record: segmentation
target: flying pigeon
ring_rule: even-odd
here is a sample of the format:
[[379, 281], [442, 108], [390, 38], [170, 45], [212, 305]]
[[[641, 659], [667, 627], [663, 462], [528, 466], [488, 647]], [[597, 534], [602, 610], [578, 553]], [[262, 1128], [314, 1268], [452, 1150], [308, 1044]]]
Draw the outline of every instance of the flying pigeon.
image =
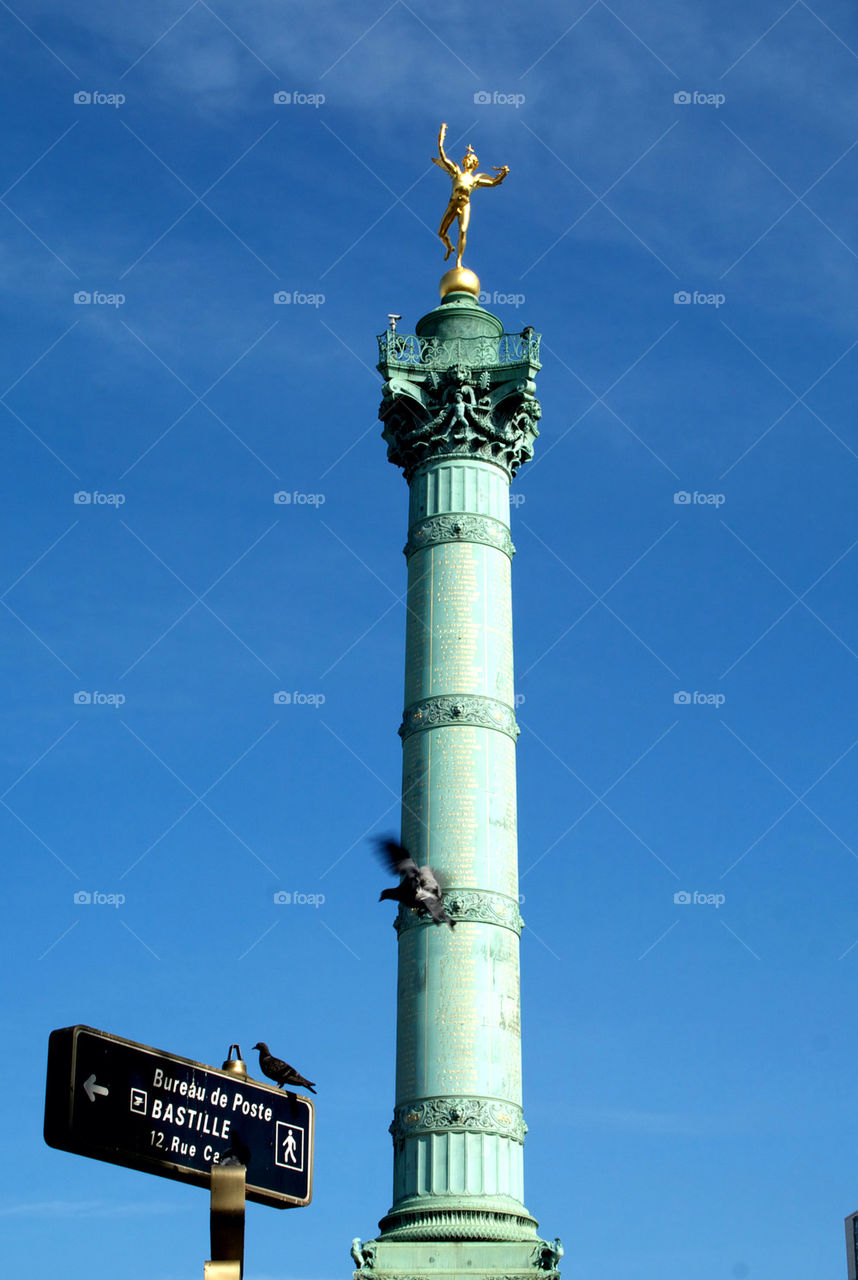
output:
[[315, 1094], [314, 1082], [309, 1081], [284, 1061], [271, 1055], [268, 1045], [264, 1042], [259, 1042], [252, 1048], [259, 1051], [259, 1061], [261, 1072], [280, 1086], [298, 1086], [305, 1087]]
[[456, 925], [443, 907], [443, 890], [433, 869], [428, 865], [418, 867], [408, 852], [401, 844], [390, 838], [376, 838], [376, 845], [379, 853], [392, 872], [401, 876], [402, 880], [398, 887], [383, 890], [378, 901], [393, 899], [424, 914], [428, 913], [436, 924], [447, 923], [452, 929]]

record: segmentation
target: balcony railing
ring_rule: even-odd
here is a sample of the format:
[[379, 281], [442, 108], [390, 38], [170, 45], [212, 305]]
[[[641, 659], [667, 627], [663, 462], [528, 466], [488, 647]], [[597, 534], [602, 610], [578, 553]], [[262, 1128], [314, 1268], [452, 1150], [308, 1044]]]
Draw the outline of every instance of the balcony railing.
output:
[[520, 334], [503, 334], [500, 338], [477, 337], [440, 338], [403, 334], [389, 330], [378, 337], [380, 364], [395, 365], [424, 369], [441, 369], [456, 364], [485, 368], [524, 363], [540, 367], [539, 354], [540, 336], [529, 329]]

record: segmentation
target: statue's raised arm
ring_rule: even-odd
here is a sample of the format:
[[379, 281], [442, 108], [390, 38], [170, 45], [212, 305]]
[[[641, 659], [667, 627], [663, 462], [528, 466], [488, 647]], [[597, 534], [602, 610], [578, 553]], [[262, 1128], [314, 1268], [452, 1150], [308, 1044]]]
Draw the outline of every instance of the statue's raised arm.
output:
[[455, 177], [459, 173], [458, 166], [446, 155], [443, 145], [447, 130], [447, 123], [442, 123], [440, 127], [438, 139], [438, 157], [432, 157], [432, 162], [445, 169], [450, 175]]
[[452, 193], [440, 225], [438, 234], [446, 248], [445, 260], [453, 253], [454, 247], [447, 233], [455, 220], [458, 224], [458, 237], [456, 266], [461, 269], [470, 215], [470, 195], [478, 187], [499, 186], [510, 172], [508, 166], [496, 167], [494, 176], [478, 173], [478, 158], [469, 144], [463, 159], [461, 168], [448, 158], [443, 145], [447, 130], [446, 122], [441, 124], [438, 139], [438, 157], [432, 157], [433, 162], [446, 170], [453, 180]]

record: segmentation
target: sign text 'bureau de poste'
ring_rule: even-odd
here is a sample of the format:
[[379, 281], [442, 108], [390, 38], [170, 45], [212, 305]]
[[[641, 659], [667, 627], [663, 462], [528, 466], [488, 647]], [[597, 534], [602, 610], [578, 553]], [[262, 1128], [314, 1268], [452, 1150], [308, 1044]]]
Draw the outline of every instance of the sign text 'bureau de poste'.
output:
[[251, 1080], [81, 1025], [51, 1032], [49, 1043], [45, 1123], [45, 1141], [52, 1147], [207, 1187], [211, 1169], [229, 1152], [247, 1166], [246, 1198], [280, 1208], [309, 1204], [312, 1193], [314, 1107], [310, 1101]]

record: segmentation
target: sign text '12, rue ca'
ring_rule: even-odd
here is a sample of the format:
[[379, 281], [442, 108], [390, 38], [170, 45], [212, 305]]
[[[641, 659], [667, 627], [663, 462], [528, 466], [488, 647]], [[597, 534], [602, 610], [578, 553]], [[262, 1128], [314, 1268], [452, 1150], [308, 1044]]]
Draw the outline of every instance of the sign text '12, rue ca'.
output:
[[44, 1139], [52, 1147], [175, 1179], [209, 1187], [212, 1168], [230, 1154], [246, 1166], [246, 1196], [250, 1200], [280, 1208], [309, 1204], [312, 1193], [314, 1107], [308, 1099], [240, 1076], [84, 1026], [77, 1026], [51, 1032], [49, 1043]]

